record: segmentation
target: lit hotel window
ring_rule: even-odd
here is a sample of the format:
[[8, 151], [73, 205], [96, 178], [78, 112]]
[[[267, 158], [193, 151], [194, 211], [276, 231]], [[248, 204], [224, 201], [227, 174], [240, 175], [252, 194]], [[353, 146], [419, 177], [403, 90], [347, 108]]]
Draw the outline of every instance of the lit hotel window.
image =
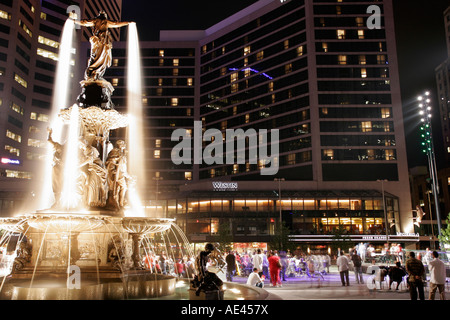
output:
[[361, 126], [362, 132], [371, 132], [372, 130], [372, 122], [370, 121], [363, 121], [362, 123], [361, 121]]
[[358, 39], [364, 39], [364, 30], [358, 30]]
[[23, 115], [23, 112], [24, 114], [23, 108], [16, 104], [17, 103], [12, 102], [10, 108], [14, 111], [22, 115]]
[[364, 25], [364, 19], [361, 17], [357, 17], [355, 18], [356, 22], [356, 26], [359, 27], [363, 27]]
[[328, 44], [326, 43], [322, 43], [322, 48], [324, 52], [328, 52]]
[[292, 64], [290, 63], [288, 64], [286, 64], [285, 67], [285, 74], [292, 72]]
[[251, 47], [250, 46], [246, 46], [245, 48], [244, 46], [244, 56], [250, 54], [251, 50]]
[[5, 170], [5, 174], [2, 173], [2, 176], [6, 175], [7, 178], [27, 179], [31, 179], [32, 178], [32, 174], [29, 172], [18, 171], [12, 170]]
[[238, 74], [239, 73], [235, 72], [231, 74], [230, 77], [230, 82], [234, 82], [238, 80]]
[[338, 64], [343, 65], [347, 64], [347, 56], [345, 55], [338, 55]]
[[42, 12], [41, 11], [40, 17], [42, 20], [46, 20], [47, 18], [47, 17], [46, 13]]
[[236, 93], [238, 90], [238, 85], [237, 83], [233, 83], [231, 86], [231, 93]]
[[40, 141], [42, 140], [34, 139], [28, 139], [28, 146], [33, 147], [40, 148], [44, 148], [46, 146], [46, 142]]
[[38, 37], [38, 41], [41, 45], [42, 44], [58, 49], [60, 45], [60, 43], [55, 41], [39, 35]]
[[233, 167], [233, 174], [235, 174], [239, 173], [239, 165], [238, 164], [234, 164]]
[[11, 20], [11, 14], [8, 13], [8, 12], [1, 10], [0, 11], [0, 18], [3, 19], [7, 20]]
[[264, 57], [264, 51], [259, 51], [256, 55], [256, 60], [259, 61], [257, 60], [262, 60]]
[[154, 157], [155, 159], [159, 159], [160, 157], [160, 150], [154, 150]]
[[171, 98], [171, 106], [178, 106], [178, 98]]
[[164, 50], [159, 50], [159, 55], [160, 57], [164, 57]]
[[9, 130], [6, 130], [6, 136], [11, 139], [20, 143], [21, 141], [21, 135], [16, 134]]
[[274, 90], [274, 84], [272, 81], [268, 83], [268, 91], [271, 92]]
[[303, 50], [303, 46], [299, 46], [298, 48], [297, 46], [297, 56], [302, 56], [304, 51]]
[[390, 150], [392, 149], [388, 150], [385, 150], [385, 160], [395, 160], [394, 150]]
[[155, 147], [160, 148], [161, 146], [161, 139], [156, 139], [155, 142]]
[[386, 59], [385, 55], [377, 55], [377, 64], [386, 64]]
[[336, 6], [336, 14], [338, 15], [342, 14], [341, 6]]
[[345, 40], [345, 35], [346, 31], [341, 29], [339, 29], [335, 32], [337, 33], [337, 39], [343, 40], [344, 38]]
[[381, 118], [390, 118], [391, 114], [390, 113], [390, 108], [381, 108]]
[[5, 150], [10, 151], [8, 152], [17, 156], [20, 156], [20, 150], [14, 147], [7, 145], [5, 145]]
[[173, 58], [173, 66], [179, 66], [179, 59], [175, 58], [174, 60]]
[[119, 59], [116, 58], [114, 59], [113, 60], [112, 66], [114, 67], [117, 67], [119, 63]]
[[193, 78], [187, 78], [187, 84], [188, 86], [192, 86], [193, 84]]
[[333, 160], [334, 158], [334, 150], [330, 149], [327, 149], [323, 150], [323, 156], [324, 160]]
[[19, 20], [19, 25], [32, 39], [32, 33], [31, 29], [29, 29], [27, 25], [24, 23], [23, 22], [20, 18]]
[[367, 76], [367, 72], [366, 68], [362, 68], [361, 71], [361, 76], [362, 78], [366, 78]]
[[18, 74], [14, 73], [14, 80], [24, 87], [25, 88], [27, 88], [27, 81], [25, 81], [22, 77], [21, 78]]
[[364, 55], [359, 55], [359, 64], [365, 65], [366, 63], [366, 56]]
[[289, 49], [289, 40], [287, 39], [288, 40], [284, 40], [284, 49]]
[[210, 174], [210, 177], [213, 178], [215, 177], [215, 169], [211, 169], [209, 170]]
[[41, 121], [44, 122], [48, 122], [48, 117], [49, 119], [48, 115], [42, 114], [38, 114], [35, 112], [31, 112], [30, 117], [30, 119], [35, 120]]
[[179, 72], [179, 69], [178, 68], [174, 68], [173, 70], [173, 74], [174, 76], [178, 76]]
[[117, 86], [118, 85], [119, 79], [117, 78], [113, 78], [112, 80], [112, 84], [113, 86]]
[[185, 180], [192, 180], [192, 172], [185, 172]]

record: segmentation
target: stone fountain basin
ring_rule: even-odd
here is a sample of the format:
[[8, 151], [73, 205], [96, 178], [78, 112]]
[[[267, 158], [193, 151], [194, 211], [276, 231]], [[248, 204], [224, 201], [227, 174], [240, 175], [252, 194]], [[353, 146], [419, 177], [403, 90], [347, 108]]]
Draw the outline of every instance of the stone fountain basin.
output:
[[121, 279], [102, 279], [101, 281], [89, 280], [82, 281], [80, 288], [68, 289], [66, 280], [60, 279], [40, 279], [32, 281], [17, 281], [9, 282], [2, 292], [1, 297], [2, 300], [115, 300], [138, 299], [156, 299], [174, 294], [176, 286], [176, 278], [159, 274], [152, 274], [145, 276], [126, 276]]

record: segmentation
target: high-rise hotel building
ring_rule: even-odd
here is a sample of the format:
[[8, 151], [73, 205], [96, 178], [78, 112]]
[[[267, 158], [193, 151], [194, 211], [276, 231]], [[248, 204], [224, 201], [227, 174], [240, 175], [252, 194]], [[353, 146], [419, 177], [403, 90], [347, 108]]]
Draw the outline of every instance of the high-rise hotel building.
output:
[[[95, 1], [73, 0], [0, 0], [0, 159], [0, 216], [6, 216], [14, 213], [21, 208], [21, 203], [29, 203], [37, 190], [33, 182], [38, 180], [40, 164], [46, 153], [47, 143], [47, 130], [50, 113], [62, 29], [68, 16], [68, 8], [76, 5], [75, 11], [85, 18], [95, 17], [100, 10], [105, 10], [111, 19], [120, 21], [122, 0]], [[85, 41], [89, 36], [89, 30], [85, 30], [81, 36]], [[114, 40], [119, 40], [118, 31], [113, 31]], [[77, 96], [80, 92], [73, 92], [70, 100]]]
[[[205, 30], [161, 31], [160, 41], [141, 43], [144, 84], [143, 100], [145, 107], [148, 192], [146, 196], [148, 212], [176, 218], [193, 242], [214, 241], [221, 227], [228, 226], [236, 243], [267, 243], [275, 232], [275, 224], [281, 218], [290, 229], [295, 241], [311, 241], [311, 237], [326, 235], [321, 241], [328, 241], [336, 228], [343, 227], [358, 240], [386, 242], [386, 228], [391, 241], [398, 241], [407, 246], [415, 243], [401, 236], [414, 232], [400, 93], [392, 5], [391, 1], [261, 0]], [[214, 141], [226, 140], [226, 129], [263, 130], [279, 129], [279, 155], [272, 161], [280, 168], [275, 175], [261, 175], [261, 168], [271, 165], [262, 161], [252, 162], [249, 158], [249, 137], [245, 161], [239, 161], [218, 163], [194, 163], [194, 154], [201, 154]], [[116, 89], [112, 97], [118, 107], [125, 105], [125, 43], [114, 45], [115, 65], [108, 72]], [[172, 132], [183, 127], [192, 139], [191, 161], [176, 166], [171, 157], [174, 148], [180, 141], [171, 139]], [[196, 145], [194, 141], [198, 138], [194, 121], [201, 124], [201, 135], [209, 129], [221, 130], [222, 135]], [[375, 28], [368, 28], [369, 17], [380, 24]], [[375, 5], [381, 16], [374, 16], [378, 11], [367, 11], [370, 5]], [[268, 155], [273, 150], [269, 134]]]
[[[261, 0], [205, 30], [161, 31], [160, 41], [141, 42], [146, 152], [146, 177], [147, 191], [144, 196], [148, 214], [176, 218], [192, 242], [215, 241], [217, 233], [226, 225], [231, 232], [234, 243], [264, 247], [276, 232], [275, 224], [281, 219], [290, 229], [294, 241], [329, 243], [335, 229], [343, 226], [356, 241], [384, 243], [386, 233], [394, 240], [410, 246], [417, 238], [404, 235], [413, 231], [413, 216], [409, 186], [391, 1]], [[211, 138], [197, 145], [197, 123], [201, 124], [200, 135], [210, 129], [218, 129], [226, 139], [226, 129], [265, 130], [279, 129], [279, 153], [271, 163], [249, 161], [252, 140], [249, 136], [245, 161], [205, 163], [194, 163], [194, 154], [209, 148]], [[112, 98], [117, 110], [126, 112], [126, 42], [114, 43], [112, 66], [104, 76], [115, 88]], [[172, 141], [172, 133], [182, 127], [191, 139], [191, 162], [175, 164], [171, 156], [179, 141]], [[38, 121], [30, 118], [30, 112], [36, 109], [36, 119], [48, 109], [32, 101], [48, 102], [51, 85], [47, 91], [38, 88], [26, 98], [26, 112], [22, 118], [29, 122]], [[33, 58], [27, 80], [34, 83], [36, 73], [52, 77], [52, 73], [37, 66], [51, 61], [35, 55], [39, 42], [32, 37], [34, 47], [28, 48]], [[21, 147], [20, 156], [26, 158], [23, 143], [32, 133], [23, 125], [21, 143], [8, 137], [12, 149]], [[103, 3], [88, 1], [93, 7], [81, 4], [82, 19], [105, 7]], [[82, 75], [89, 50], [86, 42], [80, 49], [81, 62], [74, 72]], [[21, 13], [16, 1], [10, 7], [3, 5], [8, 0], [0, 0], [0, 9], [18, 17]], [[275, 164], [278, 168], [276, 175], [261, 175], [261, 169]], [[14, 25], [23, 38], [30, 37], [16, 22], [3, 23]], [[13, 122], [2, 119], [13, 133], [20, 134]], [[8, 76], [15, 89], [25, 93], [20, 83]], [[376, 28], [368, 28], [368, 18], [375, 18]], [[76, 31], [85, 39], [90, 36], [87, 29]], [[269, 136], [268, 155], [276, 148]], [[378, 10], [367, 12], [371, 5], [376, 5]], [[60, 4], [66, 1], [41, 1]], [[38, 17], [34, 21], [49, 24]], [[46, 32], [46, 38], [58, 40]], [[45, 142], [45, 131], [39, 138]], [[3, 105], [9, 107], [10, 102], [3, 101]], [[114, 13], [107, 13], [116, 21]], [[4, 84], [4, 92], [11, 92]], [[21, 57], [11, 52], [8, 56]]]

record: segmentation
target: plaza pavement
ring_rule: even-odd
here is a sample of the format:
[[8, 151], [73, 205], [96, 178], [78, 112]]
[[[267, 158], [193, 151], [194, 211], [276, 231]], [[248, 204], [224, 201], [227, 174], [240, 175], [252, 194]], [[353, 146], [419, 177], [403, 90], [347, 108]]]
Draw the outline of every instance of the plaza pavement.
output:
[[[389, 283], [385, 281], [376, 289], [369, 289], [366, 282], [371, 280], [372, 275], [367, 273], [363, 274], [364, 284], [359, 284], [356, 282], [354, 272], [350, 270], [349, 274], [350, 286], [342, 286], [339, 273], [336, 266], [331, 266], [328, 274], [324, 275], [324, 279], [304, 277], [290, 277], [286, 278], [287, 281], [282, 281], [282, 287], [271, 287], [269, 281], [265, 279], [265, 284], [264, 288], [269, 294], [266, 300], [411, 300], [405, 283], [402, 283], [398, 290], [395, 290], [396, 283], [392, 283], [392, 289], [388, 290]], [[233, 282], [245, 284], [247, 280], [247, 277], [234, 276]], [[428, 300], [428, 287], [425, 287], [425, 299]], [[447, 284], [446, 289], [447, 297], [450, 297], [449, 287]], [[439, 294], [436, 294], [435, 300], [439, 300]]]

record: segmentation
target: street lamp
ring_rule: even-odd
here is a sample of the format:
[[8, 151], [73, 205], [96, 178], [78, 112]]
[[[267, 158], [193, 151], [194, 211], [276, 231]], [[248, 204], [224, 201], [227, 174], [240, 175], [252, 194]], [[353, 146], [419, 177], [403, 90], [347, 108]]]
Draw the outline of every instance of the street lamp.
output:
[[156, 180], [156, 188], [155, 205], [155, 213], [157, 213], [158, 206], [158, 202], [159, 186], [159, 181], [164, 179], [162, 178], [164, 177], [156, 176], [158, 177], [154, 177], [151, 179]]
[[[281, 235], [283, 231], [282, 224], [282, 216], [281, 191], [281, 181], [285, 181], [285, 179], [283, 178], [274, 178], [274, 181], [278, 181], [278, 186], [279, 206], [279, 210], [280, 228], [280, 233]], [[283, 241], [280, 241], [281, 251], [283, 248]]]
[[278, 191], [279, 199], [279, 211], [280, 227], [281, 229], [282, 223], [282, 213], [281, 196], [281, 181], [285, 181], [285, 179], [283, 178], [274, 178], [274, 181], [278, 181], [278, 185], [279, 193]]
[[[434, 197], [436, 217], [437, 222], [438, 230], [437, 229], [438, 237], [441, 233], [441, 223], [439, 203], [439, 190], [436, 163], [432, 133], [432, 124], [431, 119], [432, 115], [431, 111], [432, 109], [430, 103], [431, 101], [429, 97], [430, 93], [429, 91], [426, 91], [423, 96], [418, 97], [420, 111], [422, 126], [420, 127], [423, 147], [422, 151], [427, 154], [429, 170], [431, 180], [432, 192]], [[431, 210], [430, 213], [431, 216]]]
[[383, 207], [385, 222], [385, 229], [387, 242], [387, 246], [389, 249], [389, 241], [388, 222], [386, 209], [385, 198], [384, 186], [384, 182], [386, 182], [389, 180], [385, 179], [378, 179], [377, 182], [381, 182], [382, 192], [382, 197]]

